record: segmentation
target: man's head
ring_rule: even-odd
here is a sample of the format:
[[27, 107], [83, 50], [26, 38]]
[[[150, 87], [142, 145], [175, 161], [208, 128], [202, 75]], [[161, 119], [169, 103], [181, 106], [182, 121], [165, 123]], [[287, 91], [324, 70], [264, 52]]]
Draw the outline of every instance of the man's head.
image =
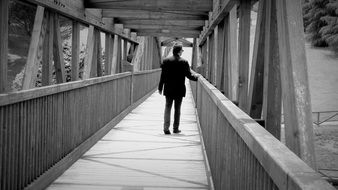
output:
[[183, 51], [183, 46], [180, 44], [175, 44], [173, 47], [173, 55], [176, 56], [181, 56]]

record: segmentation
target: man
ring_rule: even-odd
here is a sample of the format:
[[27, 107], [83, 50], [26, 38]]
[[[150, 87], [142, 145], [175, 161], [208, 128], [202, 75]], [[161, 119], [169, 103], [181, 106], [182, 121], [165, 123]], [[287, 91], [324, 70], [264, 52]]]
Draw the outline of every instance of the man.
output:
[[170, 115], [173, 102], [174, 102], [175, 113], [174, 114], [173, 133], [180, 133], [179, 127], [180, 119], [180, 112], [182, 100], [186, 93], [185, 82], [185, 77], [196, 82], [199, 75], [195, 76], [191, 74], [190, 68], [188, 63], [185, 59], [181, 58], [183, 51], [182, 45], [174, 45], [173, 50], [173, 56], [163, 60], [161, 77], [158, 88], [160, 94], [162, 94], [163, 87], [164, 85], [164, 89], [163, 93], [166, 98], [165, 110], [164, 117], [164, 134], [168, 135], [172, 133], [169, 131], [170, 121]]

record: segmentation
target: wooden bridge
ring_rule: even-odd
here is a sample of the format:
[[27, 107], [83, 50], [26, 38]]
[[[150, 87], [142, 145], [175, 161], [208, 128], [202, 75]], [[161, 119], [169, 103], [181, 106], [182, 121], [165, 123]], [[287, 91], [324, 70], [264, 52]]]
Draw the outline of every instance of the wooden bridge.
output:
[[[314, 149], [312, 119], [305, 52], [301, 0], [251, 0], [133, 0], [127, 1], [99, 0], [0, 0], [0, 7], [0, 173], [0, 189], [191, 189], [336, 189], [317, 171]], [[188, 84], [188, 95], [183, 102], [182, 135], [162, 135], [163, 97], [155, 92], [159, 81], [161, 60], [169, 51], [162, 51], [162, 46], [171, 46], [175, 41], [192, 48], [192, 70], [202, 74], [198, 81]], [[250, 26], [252, 9], [257, 12], [257, 19], [252, 60], [250, 63]], [[285, 126], [285, 146], [281, 141], [281, 112], [282, 103]], [[16, 74], [14, 66], [21, 68]], [[194, 38], [191, 42], [183, 38]]]

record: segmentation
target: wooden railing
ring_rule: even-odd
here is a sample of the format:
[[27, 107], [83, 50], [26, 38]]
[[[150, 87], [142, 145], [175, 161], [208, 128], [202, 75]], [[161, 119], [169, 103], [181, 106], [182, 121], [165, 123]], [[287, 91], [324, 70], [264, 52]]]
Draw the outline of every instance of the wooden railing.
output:
[[145, 95], [151, 90], [157, 87], [159, 81], [161, 70], [162, 69], [155, 69], [157, 70], [147, 71], [141, 71], [133, 74], [133, 101], [135, 102], [137, 101]]
[[234, 104], [204, 78], [200, 77], [198, 83], [191, 83], [193, 94], [196, 104], [201, 130], [215, 189], [225, 190], [230, 189], [255, 189], [259, 190], [272, 189], [328, 189], [335, 190], [327, 181], [322, 179], [320, 175], [312, 169], [285, 146]]
[[[59, 175], [107, 132], [111, 129], [112, 125], [111, 121], [118, 117], [121, 119], [125, 116], [132, 106], [132, 86], [134, 86], [134, 93], [138, 94], [137, 101], [148, 93], [149, 94], [158, 83], [158, 78], [160, 71], [154, 71], [142, 72], [142, 79], [134, 80], [135, 85], [131, 82], [133, 78], [137, 79], [139, 74], [136, 72], [134, 78], [131, 73], [125, 73], [50, 86], [7, 94], [0, 94], [0, 178], [1, 180], [0, 189], [21, 189], [25, 187], [29, 189], [42, 189], [56, 177]], [[44, 175], [53, 169], [48, 176]]]

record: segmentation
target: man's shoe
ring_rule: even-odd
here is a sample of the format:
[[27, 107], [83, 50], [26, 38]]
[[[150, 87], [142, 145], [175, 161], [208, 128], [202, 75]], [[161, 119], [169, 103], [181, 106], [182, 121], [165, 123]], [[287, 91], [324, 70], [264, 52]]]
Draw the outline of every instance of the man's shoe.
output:
[[181, 130], [177, 129], [174, 129], [173, 133], [181, 133]]
[[164, 134], [166, 135], [170, 135], [171, 134], [170, 130], [164, 130]]

